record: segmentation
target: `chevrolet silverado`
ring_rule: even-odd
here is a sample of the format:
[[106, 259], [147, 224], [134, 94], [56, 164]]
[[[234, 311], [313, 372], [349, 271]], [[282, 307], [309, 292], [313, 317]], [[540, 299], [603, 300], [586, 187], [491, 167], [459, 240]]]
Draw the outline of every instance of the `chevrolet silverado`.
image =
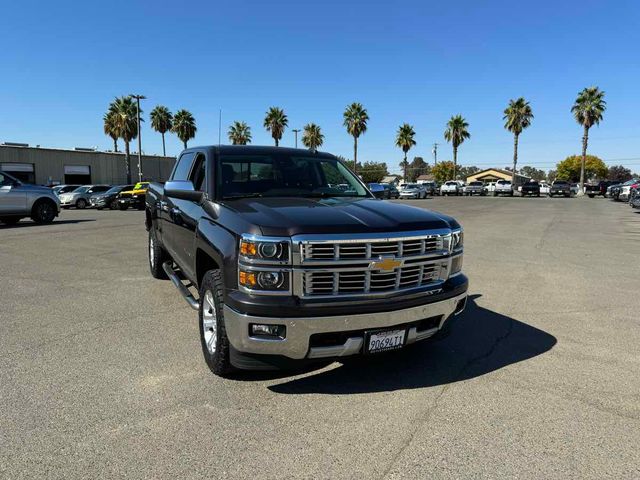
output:
[[270, 369], [354, 355], [371, 355], [396, 350], [423, 339], [442, 336], [449, 330], [453, 316], [465, 310], [468, 280], [462, 272], [463, 231], [454, 218], [420, 208], [376, 199], [357, 176], [332, 154], [278, 147], [216, 146], [188, 149], [180, 154], [169, 180], [164, 185], [152, 183], [146, 195], [146, 222], [150, 271], [154, 278], [170, 278], [187, 303], [198, 312], [201, 344], [206, 363], [216, 375], [228, 375], [236, 369]]

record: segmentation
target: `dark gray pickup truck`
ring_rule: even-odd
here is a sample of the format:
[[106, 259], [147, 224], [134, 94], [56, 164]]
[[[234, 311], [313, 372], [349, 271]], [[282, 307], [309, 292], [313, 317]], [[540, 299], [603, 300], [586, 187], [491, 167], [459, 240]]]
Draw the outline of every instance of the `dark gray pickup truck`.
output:
[[462, 272], [463, 242], [462, 228], [453, 218], [423, 209], [376, 199], [361, 181], [333, 155], [279, 147], [216, 146], [187, 149], [179, 156], [169, 182], [151, 185], [146, 196], [146, 224], [149, 234], [149, 266], [154, 278], [170, 278], [191, 307], [198, 311], [202, 349], [207, 364], [217, 375], [227, 375], [235, 369], [270, 369], [360, 354], [369, 355], [395, 350], [420, 340], [444, 335], [451, 323], [451, 317], [464, 311], [469, 281]]

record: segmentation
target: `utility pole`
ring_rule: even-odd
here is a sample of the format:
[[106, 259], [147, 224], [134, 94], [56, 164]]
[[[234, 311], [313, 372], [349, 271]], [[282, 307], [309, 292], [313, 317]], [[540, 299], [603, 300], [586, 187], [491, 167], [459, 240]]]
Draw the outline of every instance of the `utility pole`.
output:
[[131, 97], [137, 100], [137, 114], [138, 146], [138, 162], [139, 180], [141, 183], [143, 176], [142, 178], [141, 161], [141, 130], [140, 107], [140, 100], [147, 98], [143, 95], [131, 95]]
[[298, 132], [302, 131], [300, 130], [302, 129], [293, 129], [292, 131], [294, 132], [295, 136], [295, 148], [298, 148]]
[[437, 149], [439, 145], [438, 143], [434, 143], [432, 152], [434, 157], [434, 165], [437, 165]]

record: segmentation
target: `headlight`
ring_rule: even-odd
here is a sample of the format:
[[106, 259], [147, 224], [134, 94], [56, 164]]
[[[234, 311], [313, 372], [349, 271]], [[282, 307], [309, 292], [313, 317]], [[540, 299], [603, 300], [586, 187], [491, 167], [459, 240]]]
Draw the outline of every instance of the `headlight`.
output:
[[463, 246], [463, 240], [464, 238], [462, 230], [452, 231], [451, 236], [447, 235], [444, 239], [444, 244], [443, 248], [451, 252], [462, 250]]
[[267, 262], [282, 263], [289, 261], [289, 242], [285, 241], [276, 241], [257, 239], [243, 238], [240, 243], [240, 255], [244, 260], [251, 261], [260, 261], [263, 263]]
[[245, 289], [251, 291], [257, 291], [279, 293], [288, 293], [290, 289], [289, 272], [285, 271], [271, 270], [249, 270], [239, 266], [238, 284]]

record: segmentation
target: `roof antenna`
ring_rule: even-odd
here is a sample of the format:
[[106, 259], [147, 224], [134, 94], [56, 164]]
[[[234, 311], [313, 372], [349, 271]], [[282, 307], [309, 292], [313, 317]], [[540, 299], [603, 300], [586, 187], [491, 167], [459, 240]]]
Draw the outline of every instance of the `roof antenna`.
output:
[[219, 120], [218, 145], [219, 147], [221, 144], [221, 114], [222, 110], [220, 108], [219, 110]]

